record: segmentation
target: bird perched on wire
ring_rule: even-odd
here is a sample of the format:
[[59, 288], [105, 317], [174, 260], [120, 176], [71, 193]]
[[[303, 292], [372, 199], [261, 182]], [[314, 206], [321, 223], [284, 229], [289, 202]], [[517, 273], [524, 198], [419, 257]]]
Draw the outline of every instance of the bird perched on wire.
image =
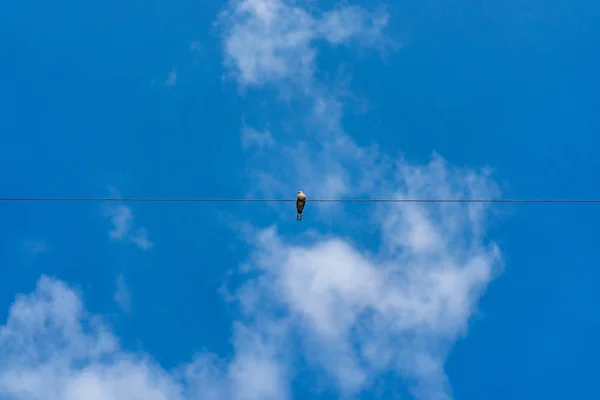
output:
[[305, 206], [307, 197], [302, 191], [298, 191], [297, 199], [296, 203], [297, 211], [297, 219], [298, 221], [302, 220], [302, 213]]

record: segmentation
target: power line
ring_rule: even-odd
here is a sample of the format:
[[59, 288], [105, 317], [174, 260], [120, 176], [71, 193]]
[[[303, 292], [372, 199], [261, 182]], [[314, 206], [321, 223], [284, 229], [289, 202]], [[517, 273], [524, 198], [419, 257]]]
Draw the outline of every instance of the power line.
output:
[[[241, 198], [170, 198], [148, 197], [0, 197], [0, 202], [138, 202], [171, 203], [271, 203], [296, 202], [296, 199], [263, 199]], [[307, 203], [420, 203], [600, 203], [600, 199], [307, 199]]]

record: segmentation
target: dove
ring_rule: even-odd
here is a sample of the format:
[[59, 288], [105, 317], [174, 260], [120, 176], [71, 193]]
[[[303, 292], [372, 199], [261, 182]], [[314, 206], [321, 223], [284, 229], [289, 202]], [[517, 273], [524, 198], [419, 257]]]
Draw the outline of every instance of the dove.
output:
[[302, 220], [302, 216], [303, 210], [305, 206], [307, 197], [306, 196], [302, 191], [298, 191], [297, 200], [296, 199], [297, 215], [297, 220], [300, 221]]

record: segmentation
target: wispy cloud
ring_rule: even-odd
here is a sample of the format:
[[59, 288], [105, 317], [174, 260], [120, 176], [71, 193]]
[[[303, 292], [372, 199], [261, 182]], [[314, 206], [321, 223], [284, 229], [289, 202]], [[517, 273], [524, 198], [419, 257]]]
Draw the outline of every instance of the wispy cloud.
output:
[[169, 87], [172, 87], [176, 85], [177, 81], [177, 73], [175, 69], [172, 69], [170, 73], [169, 73], [165, 82], [165, 85]]
[[262, 131], [258, 131], [251, 128], [245, 127], [242, 131], [241, 139], [243, 147], [248, 150], [255, 149], [261, 150], [267, 148], [272, 148], [276, 144], [271, 133], [267, 130]]
[[127, 399], [141, 398], [154, 399], [177, 399], [179, 395], [177, 387], [160, 368], [136, 356], [120, 351], [118, 341], [99, 319], [87, 313], [77, 293], [61, 282], [47, 277], [42, 277], [38, 283], [36, 291], [30, 295], [18, 297], [10, 310], [7, 322], [0, 330], [0, 397], [36, 399], [63, 400], [78, 398]]
[[[229, 363], [210, 354], [199, 354], [192, 363], [182, 365], [173, 372], [166, 371], [145, 354], [127, 352], [120, 347], [118, 339], [102, 319], [87, 312], [78, 293], [59, 280], [43, 276], [32, 294], [19, 296], [11, 307], [6, 324], [0, 327], [0, 397], [26, 399], [70, 400], [83, 398], [133, 400], [139, 398], [158, 400], [191, 400], [196, 399], [219, 400], [279, 400], [287, 398], [287, 388], [281, 383], [285, 381], [285, 369], [280, 362], [277, 326], [264, 327], [261, 335], [241, 324], [235, 326], [234, 345], [237, 353]], [[272, 338], [265, 341], [264, 334], [269, 334]]]
[[[355, 394], [369, 388], [378, 375], [393, 372], [399, 377], [414, 383], [413, 392], [419, 398], [449, 398], [448, 384], [443, 369], [445, 358], [454, 341], [466, 331], [467, 321], [476, 308], [477, 301], [491, 280], [501, 269], [501, 256], [496, 244], [485, 239], [486, 209], [477, 206], [445, 205], [414, 205], [406, 207], [381, 207], [370, 220], [363, 221], [363, 225], [375, 230], [381, 241], [380, 252], [373, 253], [344, 239], [335, 237], [306, 239], [307, 244], [297, 244], [297, 238], [281, 236], [274, 227], [258, 231], [250, 238], [256, 249], [250, 261], [259, 277], [240, 287], [238, 298], [251, 319], [285, 321], [289, 330], [304, 338], [305, 357], [324, 368], [343, 394]], [[428, 165], [401, 163], [397, 166], [397, 178], [389, 187], [395, 187], [393, 194], [395, 198], [436, 196], [489, 195], [496, 192], [495, 185], [484, 175], [474, 171], [453, 169], [436, 156]]]
[[113, 227], [109, 232], [110, 238], [116, 240], [124, 240], [130, 231], [133, 221], [133, 217], [132, 212], [130, 208], [124, 205], [119, 205], [109, 210], [109, 214]]
[[315, 68], [316, 41], [323, 40], [336, 45], [349, 43], [354, 41], [371, 45], [382, 41], [381, 30], [387, 23], [387, 14], [383, 12], [371, 13], [358, 7], [345, 6], [323, 13], [312, 13], [300, 6], [300, 2], [277, 0], [233, 0], [227, 9], [221, 14], [218, 24], [224, 31], [224, 45], [227, 65], [231, 67], [235, 77], [242, 86], [253, 86], [284, 80], [290, 80], [305, 84], [312, 80]]
[[26, 250], [34, 255], [38, 255], [47, 252], [48, 248], [46, 241], [42, 240], [28, 240], [30, 241], [26, 241], [23, 245]]
[[[389, 15], [382, 9], [370, 11], [355, 6], [343, 5], [326, 11], [305, 7], [307, 3], [281, 0], [233, 0], [220, 16], [218, 24], [222, 28], [226, 66], [242, 88], [272, 85], [285, 92], [284, 96], [306, 104], [309, 111], [299, 125], [301, 133], [297, 140], [290, 140], [289, 134], [281, 141], [270, 130], [269, 145], [259, 157], [251, 157], [251, 172], [257, 178], [255, 187], [266, 195], [288, 195], [301, 188], [315, 197], [342, 197], [350, 194], [357, 196], [362, 188], [349, 179], [349, 173], [362, 174], [361, 184], [372, 180], [371, 168], [355, 168], [358, 163], [369, 166], [373, 159], [372, 150], [358, 147], [345, 133], [342, 127], [343, 103], [336, 90], [318, 81], [315, 76], [316, 62], [322, 43], [333, 45], [357, 44], [382, 50], [389, 42], [384, 33]], [[242, 135], [242, 143], [247, 148], [247, 134], [262, 131], [246, 127]], [[264, 168], [267, 158], [275, 168]]]
[[[78, 294], [62, 282], [43, 276], [34, 293], [17, 298], [0, 333], [0, 395], [35, 399], [66, 400], [83, 396], [101, 398], [175, 400], [284, 400], [294, 398], [290, 388], [297, 369], [296, 360], [308, 360], [307, 368], [317, 371], [341, 395], [357, 395], [369, 389], [378, 376], [393, 374], [409, 384], [416, 399], [449, 399], [451, 395], [443, 364], [452, 345], [465, 331], [482, 293], [502, 268], [502, 256], [496, 244], [487, 238], [486, 229], [489, 207], [476, 204], [413, 204], [405, 205], [382, 205], [361, 219], [361, 226], [376, 243], [367, 247], [329, 233], [289, 237], [272, 227], [249, 230], [247, 239], [252, 251], [240, 274], [249, 273], [238, 287], [225, 289], [241, 309], [240, 318], [233, 323], [233, 356], [227, 360], [205, 352], [169, 373], [145, 355], [124, 351], [106, 323], [86, 312]], [[343, 130], [344, 103], [339, 95], [315, 78], [316, 41], [335, 45], [355, 43], [370, 46], [380, 43], [388, 15], [345, 5], [326, 11], [309, 9], [306, 2], [275, 0], [233, 0], [218, 21], [223, 30], [226, 64], [242, 88], [270, 84], [293, 87], [292, 96], [308, 105], [302, 136], [281, 138], [273, 128], [265, 131], [248, 128], [241, 135], [247, 147], [260, 146], [268, 163], [255, 158], [255, 170], [260, 190], [290, 193], [301, 187], [314, 197], [494, 197], [499, 190], [487, 172], [451, 166], [437, 154], [425, 165], [398, 160], [374, 147], [361, 147]], [[132, 241], [141, 228], [134, 229], [131, 209], [118, 207], [109, 215], [113, 225], [110, 235], [115, 240]]]
[[[421, 399], [449, 399], [450, 393], [443, 367], [445, 358], [454, 341], [466, 332], [468, 320], [476, 308], [478, 298], [502, 266], [500, 252], [494, 243], [487, 241], [485, 227], [488, 209], [475, 204], [414, 205], [410, 207], [382, 206], [367, 223], [376, 228], [383, 244], [378, 252], [369, 252], [343, 238], [314, 236], [302, 239], [282, 235], [274, 228], [258, 229], [246, 236], [253, 250], [245, 269], [251, 276], [231, 292], [242, 311], [240, 319], [233, 324], [234, 355], [229, 360], [207, 353], [196, 354], [193, 362], [181, 364], [174, 372], [166, 371], [145, 354], [127, 352], [119, 346], [119, 340], [99, 317], [87, 313], [78, 293], [59, 280], [42, 276], [33, 294], [18, 296], [10, 310], [6, 324], [0, 327], [0, 397], [63, 400], [82, 397], [99, 398], [178, 400], [208, 399], [221, 400], [284, 400], [293, 398], [290, 385], [296, 370], [293, 360], [304, 359], [343, 394], [351, 395], [369, 389], [379, 374], [395, 373], [413, 385], [414, 396]], [[395, 197], [435, 195], [485, 195], [496, 192], [495, 186], [484, 173], [451, 167], [438, 156], [427, 165], [397, 164], [394, 185]], [[129, 298], [123, 277], [117, 279], [115, 300], [128, 308]]]
[[128, 313], [131, 312], [131, 296], [130, 291], [126, 283], [123, 275], [119, 274], [116, 281], [116, 288], [114, 296], [113, 295], [114, 300], [119, 306], [124, 311]]
[[[449, 399], [450, 391], [444, 371], [445, 358], [454, 341], [466, 331], [467, 322], [474, 311], [480, 295], [501, 268], [501, 254], [496, 245], [486, 240], [485, 229], [488, 209], [479, 205], [414, 205], [399, 207], [381, 207], [361, 220], [361, 228], [380, 240], [375, 249], [359, 247], [345, 239], [329, 236], [301, 244], [295, 239], [283, 237], [275, 229], [257, 230], [253, 239], [256, 251], [249, 263], [259, 275], [240, 288], [237, 295], [250, 320], [259, 320], [282, 325], [304, 339], [305, 357], [326, 371], [342, 394], [354, 395], [369, 388], [378, 375], [391, 373], [411, 384], [414, 396], [423, 399]], [[313, 198], [376, 197], [461, 197], [466, 198], [494, 196], [498, 189], [486, 172], [451, 167], [437, 154], [425, 165], [414, 164], [381, 151], [377, 146], [361, 147], [345, 131], [342, 124], [344, 112], [343, 96], [333, 87], [317, 80], [314, 63], [319, 54], [317, 40], [334, 45], [355, 43], [378, 48], [385, 44], [384, 29], [388, 21], [387, 14], [345, 5], [326, 11], [320, 11], [301, 2], [277, 0], [232, 0], [227, 11], [220, 16], [220, 23], [224, 28], [224, 49], [227, 66], [242, 88], [274, 84], [307, 110], [300, 134], [278, 136], [275, 129], [269, 130], [274, 143], [260, 157], [251, 153], [251, 163], [258, 190], [267, 195], [288, 195], [301, 188]], [[328, 217], [314, 213], [311, 218]]]
[[153, 244], [148, 237], [147, 231], [142, 227], [134, 228], [134, 217], [131, 208], [122, 204], [109, 207], [105, 210], [105, 216], [109, 218], [112, 224], [112, 228], [109, 232], [109, 237], [113, 240], [121, 242], [129, 242], [133, 243], [139, 248], [143, 250], [147, 250], [151, 248]]
[[139, 228], [131, 235], [130, 240], [140, 248], [144, 250], [147, 250], [151, 248], [154, 244], [154, 243], [149, 240], [147, 231], [143, 228]]

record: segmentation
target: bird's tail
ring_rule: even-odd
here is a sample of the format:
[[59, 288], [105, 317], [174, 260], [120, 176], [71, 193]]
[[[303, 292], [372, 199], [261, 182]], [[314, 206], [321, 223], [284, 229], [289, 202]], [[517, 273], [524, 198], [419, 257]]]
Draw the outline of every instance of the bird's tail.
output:
[[297, 215], [297, 220], [300, 221], [302, 220], [302, 215], [303, 214], [299, 213]]

